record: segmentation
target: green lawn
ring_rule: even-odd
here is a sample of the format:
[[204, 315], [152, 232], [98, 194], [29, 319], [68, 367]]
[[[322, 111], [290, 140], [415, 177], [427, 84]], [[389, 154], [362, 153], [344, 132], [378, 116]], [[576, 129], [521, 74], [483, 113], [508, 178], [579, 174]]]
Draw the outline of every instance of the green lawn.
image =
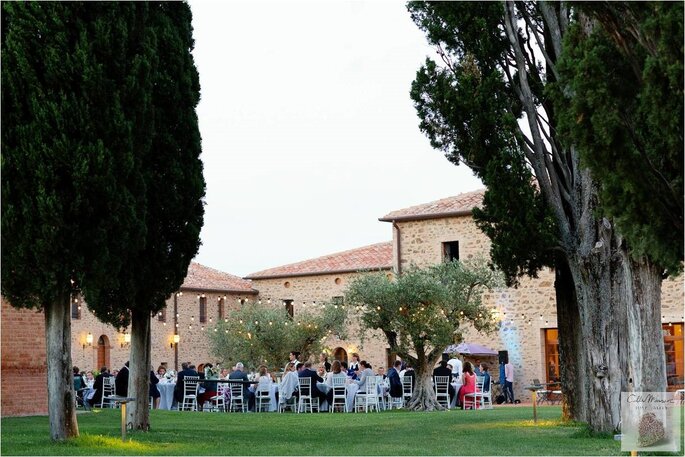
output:
[[591, 436], [581, 425], [565, 425], [560, 422], [560, 407], [540, 407], [538, 426], [532, 424], [532, 407], [497, 408], [493, 411], [454, 411], [426, 413], [414, 413], [400, 410], [363, 414], [328, 414], [260, 413], [254, 414], [151, 411], [152, 431], [129, 433], [127, 443], [121, 443], [119, 410], [105, 410], [79, 414], [80, 437], [67, 443], [54, 444], [49, 441], [48, 417], [2, 418], [1, 455], [620, 455], [620, 443], [611, 438]]

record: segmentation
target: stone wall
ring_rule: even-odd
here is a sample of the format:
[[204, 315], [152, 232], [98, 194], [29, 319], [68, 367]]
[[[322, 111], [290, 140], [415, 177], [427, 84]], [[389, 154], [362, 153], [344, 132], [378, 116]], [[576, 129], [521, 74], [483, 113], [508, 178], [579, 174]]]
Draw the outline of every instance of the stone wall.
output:
[[2, 374], [1, 383], [1, 393], [2, 397], [1, 408], [2, 417], [11, 416], [42, 415], [48, 414], [47, 395], [47, 371], [44, 314], [33, 310], [18, 310], [10, 306], [3, 297], [1, 301], [2, 360], [1, 367]]
[[[249, 297], [253, 301], [254, 295], [201, 291], [184, 289], [178, 297], [172, 296], [167, 302], [164, 322], [156, 316], [151, 320], [151, 359], [154, 370], [165, 361], [168, 367], [175, 369], [176, 349], [173, 345], [174, 325], [174, 300], [176, 300], [178, 315], [178, 332], [180, 340], [178, 344], [178, 366], [185, 361], [195, 364], [214, 362], [216, 358], [211, 353], [210, 342], [205, 333], [213, 328], [218, 318], [219, 299], [224, 298], [224, 315], [237, 306], [240, 300]], [[130, 327], [121, 332], [111, 326], [99, 322], [83, 304], [80, 319], [72, 319], [72, 362], [83, 370], [100, 368], [103, 364], [111, 369], [119, 369], [129, 358], [129, 346], [124, 343], [124, 332], [130, 332]], [[206, 323], [200, 323], [200, 300], [203, 295], [206, 300]], [[90, 332], [93, 336], [93, 345], [84, 347], [86, 336]], [[101, 337], [105, 342], [104, 348], [99, 348], [98, 342]]]
[[[284, 300], [293, 300], [294, 310], [294, 319], [303, 308], [311, 308], [313, 302], [319, 303], [332, 301], [334, 297], [343, 297], [345, 289], [349, 284], [360, 273], [342, 273], [338, 274], [312, 275], [295, 277], [253, 280], [253, 287], [259, 291], [259, 296], [263, 301], [270, 299], [274, 306], [282, 306]], [[380, 334], [369, 332], [363, 339], [359, 326], [355, 323], [354, 310], [349, 309], [348, 314], [352, 322], [348, 330], [348, 338], [343, 340], [334, 336], [327, 339], [324, 344], [330, 354], [334, 354], [336, 349], [341, 348], [345, 350], [350, 361], [349, 353], [356, 352], [360, 354], [361, 359], [366, 360], [371, 363], [373, 367], [387, 366], [386, 351], [388, 346]], [[283, 354], [283, 366], [287, 360], [287, 354]], [[392, 274], [389, 270], [385, 274]]]

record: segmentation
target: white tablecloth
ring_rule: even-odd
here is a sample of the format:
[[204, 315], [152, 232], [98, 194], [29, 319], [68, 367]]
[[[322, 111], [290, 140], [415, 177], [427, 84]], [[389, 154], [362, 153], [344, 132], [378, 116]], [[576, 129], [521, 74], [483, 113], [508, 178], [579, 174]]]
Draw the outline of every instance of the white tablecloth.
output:
[[459, 389], [461, 388], [462, 384], [459, 382], [452, 382], [451, 384], [455, 391], [455, 394], [450, 404], [450, 408], [456, 408], [456, 404], [458, 397]]
[[160, 393], [160, 400], [159, 409], [171, 410], [174, 403], [174, 389], [176, 385], [175, 383], [163, 383], [161, 382], [156, 385]]

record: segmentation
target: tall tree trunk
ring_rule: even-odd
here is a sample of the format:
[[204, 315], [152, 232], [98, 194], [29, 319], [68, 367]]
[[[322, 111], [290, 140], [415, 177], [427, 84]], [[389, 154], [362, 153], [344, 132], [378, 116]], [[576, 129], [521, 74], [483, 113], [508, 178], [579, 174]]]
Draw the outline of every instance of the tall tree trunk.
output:
[[70, 295], [66, 294], [58, 303], [49, 303], [44, 306], [46, 329], [46, 337], [48, 397], [48, 409], [51, 439], [59, 441], [79, 436], [79, 432], [76, 414], [75, 395], [73, 384], [73, 375], [71, 359], [71, 321], [69, 313], [70, 305]]
[[586, 402], [585, 398], [586, 392], [583, 386], [583, 374], [586, 373], [584, 353], [585, 352], [584, 339], [580, 330], [580, 318], [574, 283], [568, 264], [563, 256], [559, 255], [555, 261], [555, 290], [556, 294], [559, 338], [559, 366], [563, 399], [563, 416], [566, 421], [572, 419], [586, 421], [583, 406]]
[[620, 429], [620, 395], [622, 391], [664, 391], [666, 386], [665, 361], [660, 323], [660, 302], [661, 278], [657, 269], [648, 261], [633, 261], [624, 242], [608, 220], [595, 217], [596, 197], [591, 179], [587, 178], [584, 182], [582, 210], [577, 230], [578, 238], [577, 249], [569, 255], [569, 267], [576, 289], [580, 321], [584, 361], [577, 363], [582, 384], [578, 387], [586, 393], [585, 402], [575, 411], [577, 419], [587, 421], [592, 429], [599, 432], [614, 432]]
[[150, 427], [149, 418], [149, 391], [151, 364], [150, 355], [150, 313], [146, 311], [133, 311], [132, 316], [130, 365], [129, 396], [136, 398], [130, 405], [127, 421], [132, 424], [133, 429], [138, 430], [148, 431]]
[[414, 411], [426, 411], [441, 410], [446, 409], [438, 403], [432, 381], [432, 371], [437, 359], [432, 359], [426, 356], [418, 350], [417, 361], [415, 368], [415, 384], [412, 397], [407, 406], [408, 409]]

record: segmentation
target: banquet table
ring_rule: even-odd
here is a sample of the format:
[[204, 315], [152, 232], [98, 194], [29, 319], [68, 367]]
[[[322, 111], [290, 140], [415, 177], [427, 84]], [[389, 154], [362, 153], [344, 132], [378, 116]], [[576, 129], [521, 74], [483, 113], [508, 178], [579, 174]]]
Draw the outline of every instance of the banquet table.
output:
[[455, 394], [450, 403], [450, 408], [456, 408], [457, 406], [456, 404], [458, 396], [459, 390], [462, 386], [461, 382], [456, 381], [452, 381], [454, 382], [451, 382], [452, 387], [454, 388]]
[[174, 404], [174, 389], [176, 384], [172, 382], [160, 382], [157, 384], [157, 388], [160, 394], [160, 398], [159, 409], [171, 410]]

